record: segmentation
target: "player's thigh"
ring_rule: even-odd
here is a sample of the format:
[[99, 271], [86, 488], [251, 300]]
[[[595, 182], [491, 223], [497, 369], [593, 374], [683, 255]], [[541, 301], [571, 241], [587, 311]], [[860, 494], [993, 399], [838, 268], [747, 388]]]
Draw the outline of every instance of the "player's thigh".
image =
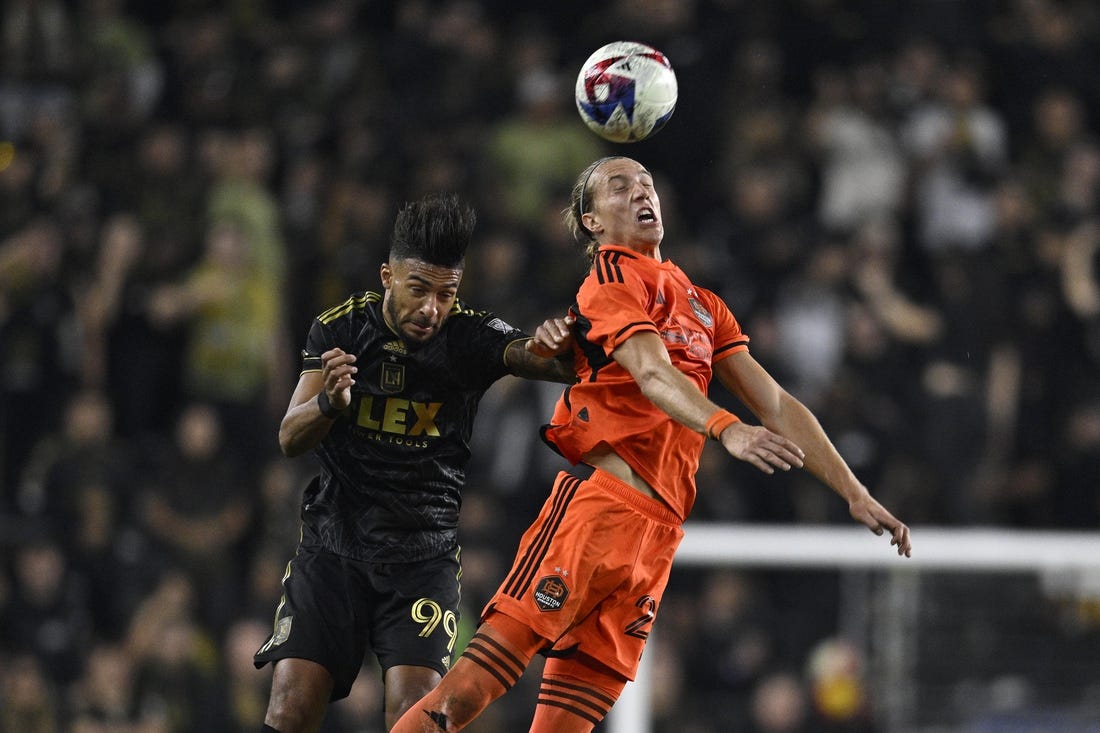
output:
[[265, 721], [277, 730], [287, 733], [318, 730], [323, 719], [333, 690], [333, 677], [326, 668], [315, 662], [297, 658], [286, 658], [275, 661], [270, 699]]
[[638, 515], [632, 518], [621, 517], [622, 526], [631, 528], [631, 534], [637, 541], [632, 550], [632, 559], [625, 568], [615, 588], [601, 598], [596, 606], [560, 638], [555, 648], [565, 650], [575, 647], [579, 652], [599, 661], [621, 676], [633, 678], [659, 608], [669, 578], [676, 549], [683, 535], [682, 528]]
[[371, 645], [383, 670], [402, 665], [426, 667], [442, 675], [449, 669], [458, 632], [460, 592], [460, 569], [457, 550], [442, 557], [423, 562], [373, 567], [370, 581], [376, 595], [371, 605]]
[[363, 662], [369, 634], [360, 622], [368, 613], [367, 606], [370, 599], [363, 594], [357, 579], [359, 572], [355, 563], [336, 555], [302, 547], [290, 562], [283, 583], [284, 593], [277, 608], [273, 633], [254, 658], [257, 666], [286, 659], [310, 660], [326, 669], [333, 679], [332, 700], [340, 699], [348, 694]]

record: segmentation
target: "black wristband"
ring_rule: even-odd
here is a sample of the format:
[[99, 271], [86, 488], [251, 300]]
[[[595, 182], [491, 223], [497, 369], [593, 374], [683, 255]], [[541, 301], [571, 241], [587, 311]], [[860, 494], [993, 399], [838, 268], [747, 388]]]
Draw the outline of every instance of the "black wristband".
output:
[[342, 410], [332, 405], [327, 394], [326, 390], [322, 389], [317, 396], [317, 401], [320, 412], [327, 418], [332, 419], [336, 419], [341, 414]]

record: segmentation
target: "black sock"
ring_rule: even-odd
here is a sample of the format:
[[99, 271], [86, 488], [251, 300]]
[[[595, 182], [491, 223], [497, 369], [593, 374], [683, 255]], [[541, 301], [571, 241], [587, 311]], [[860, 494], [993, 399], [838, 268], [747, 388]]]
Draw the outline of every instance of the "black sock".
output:
[[272, 727], [266, 724], [264, 724], [261, 730], [261, 733], [280, 733], [279, 731]]

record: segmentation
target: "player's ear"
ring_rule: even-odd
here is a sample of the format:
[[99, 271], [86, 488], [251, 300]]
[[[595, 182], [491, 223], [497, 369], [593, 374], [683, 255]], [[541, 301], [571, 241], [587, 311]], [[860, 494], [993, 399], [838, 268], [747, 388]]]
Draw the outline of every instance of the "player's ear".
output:
[[594, 235], [601, 233], [603, 231], [603, 227], [596, 216], [593, 212], [585, 212], [581, 218], [581, 222], [585, 228]]
[[392, 286], [393, 278], [393, 272], [388, 262], [382, 262], [380, 269], [380, 276], [383, 287], [388, 290]]

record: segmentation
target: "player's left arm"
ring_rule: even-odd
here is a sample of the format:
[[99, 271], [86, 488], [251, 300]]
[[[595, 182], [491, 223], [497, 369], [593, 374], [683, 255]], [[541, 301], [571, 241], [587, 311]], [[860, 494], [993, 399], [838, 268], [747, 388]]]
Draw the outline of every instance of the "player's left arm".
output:
[[807, 407], [779, 385], [773, 377], [746, 351], [740, 351], [715, 363], [714, 371], [721, 383], [742, 401], [760, 420], [764, 426], [796, 443], [804, 451], [803, 467], [847, 501], [851, 516], [877, 534], [888, 532], [892, 535], [891, 544], [897, 546], [899, 555], [909, 556], [911, 552], [910, 532], [908, 527], [896, 518], [876, 500], [854, 474], [826, 434], [819, 421]]
[[519, 340], [509, 344], [505, 352], [505, 363], [513, 374], [524, 378], [573, 384], [576, 380], [572, 356], [573, 337], [571, 327], [574, 321], [571, 316], [547, 319], [536, 330], [535, 337]]

